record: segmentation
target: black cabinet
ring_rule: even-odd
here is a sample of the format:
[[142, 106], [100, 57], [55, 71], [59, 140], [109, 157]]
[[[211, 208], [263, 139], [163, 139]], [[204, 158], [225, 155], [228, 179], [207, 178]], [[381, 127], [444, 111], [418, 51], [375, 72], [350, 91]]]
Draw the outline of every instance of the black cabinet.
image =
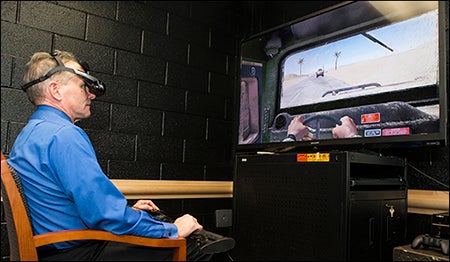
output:
[[234, 180], [233, 235], [237, 245], [231, 253], [234, 260], [341, 260], [392, 261], [392, 252], [394, 247], [404, 244], [406, 233], [407, 205], [406, 165], [405, 159], [352, 152], [331, 152], [329, 153], [294, 153], [263, 155], [257, 154], [237, 155]]

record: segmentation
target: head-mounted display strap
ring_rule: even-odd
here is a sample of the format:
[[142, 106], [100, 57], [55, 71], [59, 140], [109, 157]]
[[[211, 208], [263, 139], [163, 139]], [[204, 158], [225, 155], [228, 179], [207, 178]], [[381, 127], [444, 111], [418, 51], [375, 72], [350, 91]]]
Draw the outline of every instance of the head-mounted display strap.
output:
[[29, 82], [21, 86], [22, 90], [25, 91], [30, 87], [36, 84], [44, 81], [51, 77], [54, 73], [62, 71], [67, 71], [75, 74], [81, 77], [85, 83], [91, 93], [95, 94], [96, 96], [100, 96], [104, 94], [106, 90], [104, 83], [93, 76], [89, 75], [89, 68], [87, 64], [83, 63], [82, 67], [85, 69], [87, 73], [82, 72], [73, 68], [65, 67], [61, 60], [55, 55], [57, 54], [52, 54], [52, 57], [58, 62], [58, 66], [54, 68], [49, 71], [43, 76], [39, 78]]

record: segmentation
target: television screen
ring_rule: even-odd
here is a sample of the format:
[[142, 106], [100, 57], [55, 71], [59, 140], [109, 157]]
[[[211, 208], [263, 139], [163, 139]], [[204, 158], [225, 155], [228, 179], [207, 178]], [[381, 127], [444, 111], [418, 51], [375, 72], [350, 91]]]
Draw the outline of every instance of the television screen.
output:
[[[299, 147], [321, 148], [350, 147], [421, 146], [447, 143], [446, 53], [444, 17], [444, 4], [436, 1], [359, 1], [340, 4], [244, 40], [241, 46], [241, 71], [238, 113], [237, 150], [258, 150], [281, 151]], [[298, 137], [289, 135], [288, 128], [294, 118], [299, 118], [305, 131]]]

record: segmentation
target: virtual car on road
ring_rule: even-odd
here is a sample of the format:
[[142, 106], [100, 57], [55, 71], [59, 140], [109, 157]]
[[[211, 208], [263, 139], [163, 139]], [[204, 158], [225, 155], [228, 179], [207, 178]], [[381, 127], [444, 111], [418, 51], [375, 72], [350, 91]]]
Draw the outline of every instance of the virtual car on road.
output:
[[323, 78], [324, 74], [324, 70], [321, 68], [319, 68], [316, 72], [316, 78], [319, 78], [317, 77], [322, 76]]

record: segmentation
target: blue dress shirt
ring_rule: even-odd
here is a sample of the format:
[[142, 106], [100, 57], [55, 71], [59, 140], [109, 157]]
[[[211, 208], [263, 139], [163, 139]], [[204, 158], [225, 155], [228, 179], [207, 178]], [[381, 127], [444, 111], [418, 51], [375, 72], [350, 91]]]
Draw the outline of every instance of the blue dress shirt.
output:
[[[127, 200], [103, 172], [99, 164], [93, 147], [86, 133], [79, 127], [72, 123], [69, 117], [61, 111], [50, 106], [40, 105], [31, 117], [16, 139], [7, 161], [10, 165], [16, 169], [21, 179], [30, 213], [34, 234], [71, 229], [93, 229], [104, 230], [117, 234], [127, 234], [157, 238], [173, 238], [178, 237], [177, 227], [171, 223], [165, 223], [153, 218], [146, 212], [138, 212], [127, 205]], [[72, 247], [80, 242], [65, 242], [53, 245], [58, 249]]]

